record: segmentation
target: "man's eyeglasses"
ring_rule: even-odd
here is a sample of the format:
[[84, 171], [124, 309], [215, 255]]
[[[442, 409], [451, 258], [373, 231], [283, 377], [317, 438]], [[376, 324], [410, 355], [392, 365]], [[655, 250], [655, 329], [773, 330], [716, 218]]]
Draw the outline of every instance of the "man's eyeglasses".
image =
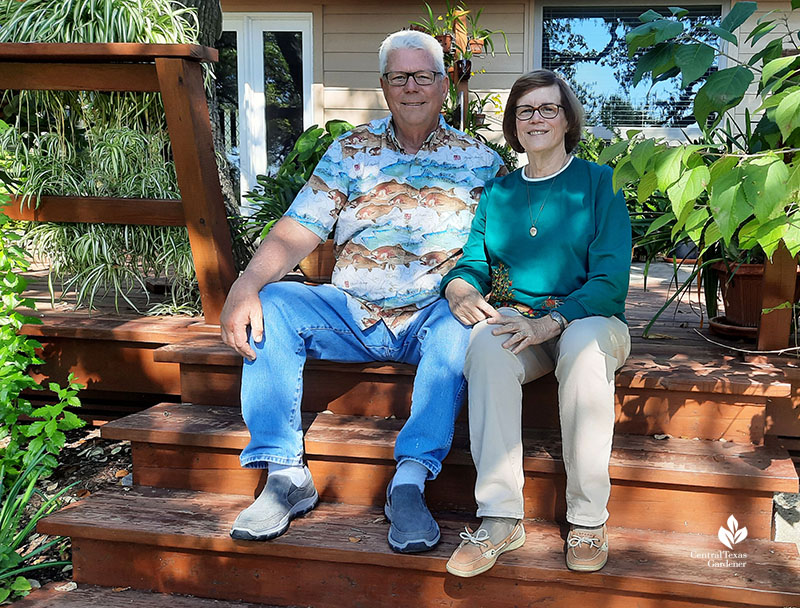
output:
[[564, 108], [560, 104], [548, 103], [536, 107], [528, 105], [524, 105], [516, 106], [515, 111], [515, 115], [518, 120], [526, 121], [531, 119], [537, 111], [543, 119], [553, 119], [557, 117], [559, 113], [559, 109]]
[[382, 74], [384, 79], [390, 86], [404, 86], [411, 76], [418, 86], [428, 86], [434, 83], [438, 74], [437, 72], [424, 70], [426, 71], [408, 72], [393, 71]]

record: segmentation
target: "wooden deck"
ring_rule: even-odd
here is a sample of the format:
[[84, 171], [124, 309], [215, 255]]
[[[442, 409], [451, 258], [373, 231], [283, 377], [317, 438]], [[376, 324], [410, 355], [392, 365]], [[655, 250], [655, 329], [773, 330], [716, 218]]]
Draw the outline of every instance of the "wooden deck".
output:
[[[644, 290], [635, 266], [627, 309], [633, 340], [632, 356], [616, 377], [616, 431], [611, 466], [611, 560], [601, 574], [585, 576], [566, 571], [563, 563], [565, 479], [559, 439], [555, 379], [550, 375], [526, 386], [523, 425], [527, 545], [500, 558], [494, 570], [467, 581], [444, 574], [444, 565], [464, 524], [474, 520], [474, 471], [467, 444], [466, 421], [462, 416], [442, 474], [425, 493], [442, 526], [443, 544], [431, 553], [414, 556], [393, 554], [385, 542], [386, 526], [381, 510], [386, 484], [394, 472], [393, 441], [409, 410], [413, 366], [386, 363], [354, 364], [308, 361], [303, 404], [307, 460], [322, 501], [316, 510], [293, 524], [288, 534], [268, 543], [232, 541], [227, 534], [230, 523], [264, 483], [263, 471], [241, 469], [237, 455], [249, 438], [237, 408], [241, 360], [210, 328], [189, 317], [157, 319], [109, 312], [106, 301], [95, 314], [50, 305], [39, 276], [30, 291], [42, 304], [43, 325], [28, 328], [44, 343], [48, 361], [36, 374], [53, 379], [75, 370], [90, 386], [84, 399], [126, 397], [140, 411], [103, 425], [102, 436], [132, 441], [134, 489], [94, 496], [43, 521], [40, 532], [72, 536], [76, 582], [282, 605], [331, 606], [574, 606], [583, 601], [609, 608], [800, 606], [800, 562], [795, 545], [773, 542], [773, 492], [797, 492], [798, 477], [786, 447], [800, 447], [796, 359], [751, 354], [714, 344], [695, 302], [685, 301], [662, 316], [648, 339], [641, 332], [670, 290], [661, 266]], [[717, 554], [723, 548], [716, 534], [732, 513], [748, 531], [743, 568], [715, 567], [692, 555]], [[736, 349], [750, 350], [753, 345], [727, 342]]]

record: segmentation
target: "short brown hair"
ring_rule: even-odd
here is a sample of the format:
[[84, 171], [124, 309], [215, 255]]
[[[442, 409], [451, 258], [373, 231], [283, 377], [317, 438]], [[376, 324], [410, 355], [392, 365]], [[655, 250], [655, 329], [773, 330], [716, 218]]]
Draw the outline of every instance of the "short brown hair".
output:
[[522, 96], [534, 89], [556, 85], [560, 88], [561, 101], [567, 122], [567, 130], [565, 134], [565, 149], [567, 153], [571, 152], [580, 141], [584, 124], [584, 108], [568, 84], [560, 77], [550, 70], [540, 69], [528, 73], [518, 78], [511, 88], [503, 118], [503, 132], [506, 140], [513, 150], [520, 153], [525, 151], [517, 136], [515, 111], [517, 103]]

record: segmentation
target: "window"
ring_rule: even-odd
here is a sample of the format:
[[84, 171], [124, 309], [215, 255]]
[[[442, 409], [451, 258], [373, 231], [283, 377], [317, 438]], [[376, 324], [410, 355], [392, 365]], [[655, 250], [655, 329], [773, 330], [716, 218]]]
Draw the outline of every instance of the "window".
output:
[[312, 73], [311, 14], [290, 13], [262, 14], [252, 15], [225, 15], [222, 38], [219, 44], [220, 62], [216, 68], [218, 78], [216, 82], [227, 158], [240, 169], [242, 194], [256, 186], [256, 175], [274, 173], [303, 131], [313, 124], [311, 89]]
[[[637, 57], [629, 58], [625, 38], [627, 32], [641, 24], [638, 16], [650, 9], [646, 6], [608, 6], [602, 7], [585, 5], [569, 7], [546, 6], [542, 8], [541, 27], [541, 66], [558, 72], [571, 84], [586, 109], [588, 125], [611, 130], [615, 127], [649, 127], [684, 128], [694, 124], [691, 102], [703, 79], [682, 90], [679, 80], [674, 78], [653, 84], [648, 76], [637, 85], [633, 85]], [[718, 5], [688, 6], [689, 18], [720, 17], [722, 8]], [[671, 13], [667, 7], [654, 7], [657, 11], [667, 16]]]

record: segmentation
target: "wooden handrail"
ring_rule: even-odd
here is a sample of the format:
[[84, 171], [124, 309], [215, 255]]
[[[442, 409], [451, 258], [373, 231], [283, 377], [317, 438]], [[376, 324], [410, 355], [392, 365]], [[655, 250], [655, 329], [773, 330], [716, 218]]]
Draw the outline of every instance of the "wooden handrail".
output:
[[70, 222], [173, 226], [184, 226], [186, 222], [181, 200], [161, 199], [146, 199], [99, 197], [58, 196], [41, 196], [36, 207], [24, 206], [19, 197], [14, 197], [10, 205], [5, 208], [4, 212], [10, 219], [41, 222]]
[[105, 63], [117, 61], [128, 62], [144, 61], [151, 62], [158, 58], [174, 58], [195, 61], [218, 62], [218, 49], [190, 44], [152, 44], [130, 43], [22, 43], [0, 43], [0, 61], [14, 61], [56, 63], [60, 62]]
[[216, 162], [200, 61], [217, 61], [218, 53], [215, 49], [194, 45], [115, 43], [68, 44], [56, 43], [0, 43], [0, 89], [132, 91], [156, 91], [161, 92], [182, 201], [77, 197], [43, 197], [38, 209], [16, 209], [21, 219], [37, 221], [69, 221], [163, 225], [187, 225], [206, 325], [217, 325], [226, 295], [236, 276], [230, 236]]

